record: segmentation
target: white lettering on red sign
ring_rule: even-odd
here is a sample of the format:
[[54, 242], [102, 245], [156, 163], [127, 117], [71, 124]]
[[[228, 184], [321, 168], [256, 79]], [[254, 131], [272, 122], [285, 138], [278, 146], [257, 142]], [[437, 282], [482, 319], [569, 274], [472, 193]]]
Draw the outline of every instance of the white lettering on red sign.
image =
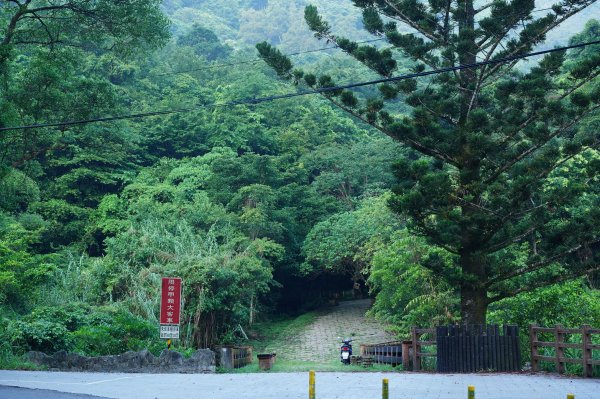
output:
[[181, 317], [181, 294], [182, 282], [180, 278], [162, 278], [162, 287], [160, 321], [161, 326], [168, 325], [179, 325]]

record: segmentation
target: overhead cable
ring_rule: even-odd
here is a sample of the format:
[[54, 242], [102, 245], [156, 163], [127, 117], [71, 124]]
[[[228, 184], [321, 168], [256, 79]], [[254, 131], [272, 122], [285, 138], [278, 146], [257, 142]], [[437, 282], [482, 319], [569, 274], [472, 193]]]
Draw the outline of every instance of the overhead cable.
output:
[[492, 60], [438, 69], [369, 81], [329, 87], [322, 87], [317, 89], [300, 91], [286, 94], [257, 98], [247, 98], [234, 101], [201, 105], [196, 107], [139, 113], [126, 115], [104, 117], [92, 119], [49, 123], [45, 123], [21, 126], [5, 127], [0, 128], [0, 132], [12, 130], [41, 128], [50, 127], [56, 127], [63, 128], [69, 126], [111, 121], [141, 118], [191, 112], [201, 109], [208, 109], [220, 107], [227, 107], [241, 105], [253, 105], [277, 100], [286, 99], [309, 95], [325, 93], [373, 85], [385, 83], [394, 82], [461, 70], [481, 67], [482, 66], [506, 63], [525, 58], [531, 57], [593, 45], [600, 44], [600, 40], [578, 44], [546, 50]]
[[[263, 60], [260, 58], [251, 59], [235, 62], [214, 64], [201, 67], [169, 72], [155, 73], [150, 73], [151, 76], [168, 76], [213, 69], [258, 63]], [[295, 56], [340, 48], [337, 44], [332, 46], [309, 50], [282, 54], [285, 56]], [[387, 40], [384, 36], [379, 38], [354, 42], [357, 44], [366, 44], [380, 41]], [[554, 8], [543, 8], [541, 9], [535, 9], [530, 12], [535, 13], [551, 10]], [[517, 14], [507, 14], [510, 15], [519, 15]]]
[[[202, 67], [184, 70], [154, 74], [150, 74], [153, 76], [166, 76], [200, 71], [219, 68], [226, 67], [257, 63], [263, 60], [258, 57], [254, 59], [236, 62], [228, 63], [214, 64]], [[327, 50], [340, 48], [336, 45], [332, 46], [309, 50], [283, 54], [285, 56], [296, 56], [305, 54], [318, 52]], [[363, 44], [381, 41], [385, 40], [385, 38], [374, 39], [355, 42], [358, 44]]]

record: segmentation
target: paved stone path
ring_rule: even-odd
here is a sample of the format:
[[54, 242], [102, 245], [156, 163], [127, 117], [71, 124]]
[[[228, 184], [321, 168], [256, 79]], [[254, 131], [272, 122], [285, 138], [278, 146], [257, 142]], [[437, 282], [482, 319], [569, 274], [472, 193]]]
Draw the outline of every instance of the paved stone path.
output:
[[359, 353], [360, 345], [386, 342], [394, 340], [394, 336], [386, 332], [383, 324], [365, 315], [371, 304], [370, 298], [364, 300], [342, 301], [339, 305], [326, 310], [310, 325], [296, 337], [289, 337], [289, 341], [283, 343], [279, 342], [267, 347], [267, 351], [277, 353], [277, 357], [282, 359], [315, 362], [329, 362], [334, 359], [339, 351], [341, 340], [337, 337], [349, 337], [353, 339], [354, 353]]

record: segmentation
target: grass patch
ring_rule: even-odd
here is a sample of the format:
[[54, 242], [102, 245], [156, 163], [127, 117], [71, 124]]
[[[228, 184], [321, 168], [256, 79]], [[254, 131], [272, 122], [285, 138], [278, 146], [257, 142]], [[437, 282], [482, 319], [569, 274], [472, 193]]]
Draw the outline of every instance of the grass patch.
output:
[[14, 355], [13, 352], [4, 351], [0, 352], [0, 370], [17, 370], [40, 371], [47, 370], [47, 368], [30, 362], [23, 356]]
[[293, 345], [293, 337], [298, 335], [304, 329], [315, 321], [317, 317], [323, 314], [323, 311], [312, 311], [293, 318], [288, 317], [257, 323], [253, 326], [251, 331], [257, 338], [247, 342], [247, 344], [253, 347], [256, 354], [268, 351], [272, 352], [284, 346]]

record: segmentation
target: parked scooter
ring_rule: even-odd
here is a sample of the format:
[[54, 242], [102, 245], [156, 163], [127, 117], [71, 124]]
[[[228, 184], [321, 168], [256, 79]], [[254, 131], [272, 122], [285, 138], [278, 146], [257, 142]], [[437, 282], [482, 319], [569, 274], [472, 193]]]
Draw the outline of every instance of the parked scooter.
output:
[[342, 344], [340, 352], [341, 360], [342, 364], [350, 364], [350, 360], [352, 353], [352, 339], [348, 338], [346, 338], [342, 340]]

